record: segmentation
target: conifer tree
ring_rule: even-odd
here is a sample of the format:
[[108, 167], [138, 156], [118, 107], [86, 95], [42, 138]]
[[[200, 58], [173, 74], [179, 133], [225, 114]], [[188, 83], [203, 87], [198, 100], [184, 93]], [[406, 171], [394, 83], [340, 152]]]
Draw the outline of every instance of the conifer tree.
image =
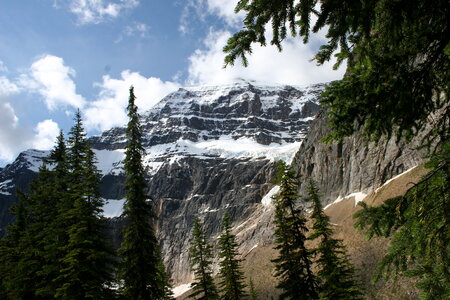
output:
[[240, 266], [241, 260], [237, 258], [239, 254], [237, 250], [238, 243], [235, 241], [235, 237], [231, 232], [231, 226], [228, 211], [224, 215], [222, 223], [222, 232], [219, 238], [218, 246], [220, 251], [218, 257], [222, 259], [219, 264], [220, 266], [219, 277], [220, 281], [219, 284], [221, 299], [228, 300], [232, 300], [247, 299], [247, 294], [245, 291], [246, 286], [244, 282], [244, 276]]
[[311, 253], [308, 250], [305, 245], [307, 229], [306, 224], [306, 219], [303, 208], [296, 207], [296, 202], [299, 198], [297, 192], [299, 183], [294, 171], [283, 162], [280, 162], [278, 166], [278, 182], [280, 186], [280, 193], [274, 197], [275, 201], [275, 249], [279, 251], [278, 257], [272, 261], [275, 263], [276, 275], [279, 280], [278, 288], [284, 290], [279, 299], [305, 300], [314, 299], [318, 299], [317, 286], [317, 280], [312, 271]]
[[318, 270], [317, 275], [319, 282], [319, 288], [318, 290], [320, 299], [340, 299], [345, 300], [358, 299], [362, 299], [362, 295], [354, 279], [354, 270], [346, 253], [345, 247], [341, 240], [333, 238], [333, 231], [330, 227], [330, 221], [328, 216], [324, 213], [322, 205], [320, 201], [318, 190], [312, 180], [310, 180], [307, 189], [307, 196], [304, 200], [311, 203], [313, 211], [311, 217], [313, 223], [312, 228], [313, 231], [309, 237], [310, 240], [319, 239], [319, 244], [313, 251], [315, 257], [315, 261]]
[[0, 269], [0, 275], [2, 290], [2, 296], [6, 299], [33, 299], [36, 288], [35, 282], [37, 269], [40, 267], [32, 263], [36, 261], [36, 256], [32, 253], [33, 242], [29, 233], [30, 216], [29, 211], [29, 200], [28, 195], [18, 192], [19, 201], [11, 208], [11, 212], [15, 217], [15, 222], [9, 225], [7, 229], [8, 233], [0, 242], [0, 260], [1, 264]]
[[214, 282], [211, 265], [212, 265], [212, 247], [208, 242], [208, 240], [200, 222], [200, 220], [196, 217], [193, 224], [192, 233], [191, 246], [189, 249], [189, 254], [191, 265], [194, 271], [195, 280], [191, 285], [193, 292], [190, 296], [192, 298], [208, 300], [218, 299], [218, 293]]
[[146, 188], [145, 175], [142, 160], [145, 151], [142, 145], [142, 135], [135, 100], [134, 90], [131, 86], [129, 92], [128, 114], [129, 120], [126, 131], [128, 142], [126, 147], [124, 167], [126, 176], [125, 185], [127, 199], [124, 208], [123, 216], [127, 219], [127, 224], [123, 231], [123, 241], [118, 252], [122, 260], [119, 277], [123, 282], [123, 294], [126, 299], [141, 300], [153, 300], [167, 298], [167, 285], [166, 276], [163, 272], [160, 250], [157, 239], [151, 225], [154, 215], [151, 205], [145, 192]]
[[95, 157], [86, 138], [79, 110], [75, 117], [75, 123], [69, 134], [68, 163], [71, 178], [68, 182], [68, 191], [63, 203], [59, 207], [59, 212], [66, 230], [67, 239], [61, 248], [62, 254], [59, 273], [55, 281], [57, 287], [55, 297], [59, 299], [103, 299], [111, 297], [110, 285], [112, 280], [112, 271], [110, 267], [112, 260], [112, 252], [108, 246], [104, 235], [105, 221], [101, 215], [103, 202], [98, 191], [100, 180], [100, 175], [95, 165]]

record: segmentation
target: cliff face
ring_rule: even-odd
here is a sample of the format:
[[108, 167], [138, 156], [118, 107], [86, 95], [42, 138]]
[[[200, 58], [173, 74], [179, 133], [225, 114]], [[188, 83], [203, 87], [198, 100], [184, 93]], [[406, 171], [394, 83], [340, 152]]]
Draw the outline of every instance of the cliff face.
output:
[[426, 150], [418, 148], [427, 132], [426, 130], [417, 135], [410, 143], [398, 142], [395, 136], [390, 138], [382, 137], [378, 143], [368, 143], [366, 138], [357, 133], [344, 139], [341, 143], [326, 144], [321, 141], [329, 131], [326, 114], [322, 111], [311, 125], [310, 129], [293, 161], [293, 166], [303, 179], [311, 178], [317, 182], [325, 203], [330, 203], [340, 197], [359, 192], [366, 194], [370, 193], [391, 178], [423, 162]]

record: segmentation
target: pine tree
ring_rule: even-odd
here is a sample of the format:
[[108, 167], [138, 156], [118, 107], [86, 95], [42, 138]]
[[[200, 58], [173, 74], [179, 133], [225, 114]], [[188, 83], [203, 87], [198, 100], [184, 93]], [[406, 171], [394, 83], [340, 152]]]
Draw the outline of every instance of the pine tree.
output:
[[146, 188], [145, 173], [142, 163], [144, 152], [142, 145], [142, 135], [139, 122], [133, 86], [129, 91], [128, 115], [129, 119], [126, 131], [128, 139], [128, 143], [126, 147], [124, 167], [126, 176], [125, 186], [127, 199], [124, 208], [123, 216], [127, 219], [127, 224], [123, 232], [123, 241], [120, 247], [119, 253], [122, 260], [119, 277], [123, 282], [123, 294], [127, 299], [140, 300], [150, 300], [161, 299], [167, 297], [167, 288], [166, 275], [162, 273], [163, 269], [162, 266], [160, 250], [157, 239], [151, 225], [154, 214], [150, 203], [147, 201], [148, 197], [145, 192]]
[[95, 166], [95, 156], [88, 143], [82, 124], [81, 115], [78, 111], [75, 117], [75, 124], [72, 128], [69, 137], [68, 159], [67, 160], [70, 172], [67, 193], [59, 207], [59, 212], [66, 230], [66, 239], [61, 248], [60, 270], [55, 282], [57, 286], [55, 297], [59, 299], [106, 299], [111, 297], [110, 285], [112, 280], [112, 271], [110, 267], [112, 260], [112, 252], [108, 246], [104, 235], [105, 221], [101, 214], [103, 202], [99, 194], [98, 188], [100, 181], [100, 175]]
[[194, 271], [195, 280], [191, 285], [193, 292], [189, 297], [207, 300], [218, 299], [218, 293], [214, 282], [211, 265], [212, 265], [212, 247], [208, 242], [206, 235], [198, 218], [195, 218], [192, 230], [191, 246], [189, 249], [189, 254], [191, 265]]
[[235, 237], [231, 232], [231, 226], [228, 211], [224, 215], [222, 223], [222, 232], [219, 238], [218, 246], [220, 251], [219, 254], [219, 258], [221, 258], [219, 276], [220, 281], [219, 284], [221, 299], [230, 300], [246, 299], [247, 295], [245, 291], [246, 286], [244, 282], [244, 276], [240, 266], [241, 260], [237, 258], [239, 254], [237, 250], [238, 243], [235, 241]]
[[313, 211], [311, 216], [313, 224], [312, 227], [313, 231], [309, 237], [310, 240], [314, 240], [319, 239], [319, 244], [313, 251], [318, 270], [317, 275], [319, 282], [319, 295], [320, 299], [340, 299], [345, 300], [358, 299], [362, 299], [362, 295], [354, 279], [354, 269], [347, 256], [345, 248], [341, 240], [333, 238], [333, 231], [330, 227], [330, 221], [328, 216], [324, 213], [317, 189], [312, 179], [308, 184], [307, 191], [307, 196], [304, 200], [311, 203]]
[[284, 290], [279, 299], [305, 300], [314, 299], [318, 299], [317, 286], [317, 280], [312, 271], [311, 253], [308, 250], [305, 245], [307, 229], [306, 224], [306, 218], [302, 208], [296, 208], [296, 202], [299, 198], [297, 192], [299, 183], [294, 171], [283, 162], [279, 162], [279, 166], [278, 182], [280, 186], [280, 193], [274, 197], [275, 201], [275, 249], [279, 251], [279, 256], [272, 261], [275, 263], [276, 275], [279, 280], [278, 288]]

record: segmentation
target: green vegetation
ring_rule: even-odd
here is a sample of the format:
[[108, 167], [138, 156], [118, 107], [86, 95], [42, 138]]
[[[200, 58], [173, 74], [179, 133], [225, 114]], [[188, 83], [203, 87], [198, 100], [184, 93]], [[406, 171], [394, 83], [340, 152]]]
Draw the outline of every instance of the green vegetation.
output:
[[191, 297], [202, 300], [210, 300], [219, 299], [219, 297], [216, 286], [215, 287], [212, 271], [212, 261], [213, 257], [212, 252], [212, 247], [209, 243], [199, 219], [195, 218], [192, 230], [192, 235], [191, 246], [189, 250], [189, 254], [191, 265], [194, 271], [195, 278], [193, 283], [191, 284], [193, 292], [190, 296]]
[[223, 218], [222, 225], [222, 232], [219, 238], [218, 247], [219, 245], [219, 258], [221, 258], [219, 276], [219, 284], [221, 299], [228, 300], [235, 300], [244, 299], [248, 296], [245, 290], [246, 286], [244, 280], [243, 272], [240, 265], [241, 260], [237, 258], [238, 253], [237, 250], [237, 244], [235, 240], [235, 236], [231, 233], [231, 226], [228, 212], [226, 212]]
[[284, 290], [279, 299], [294, 299], [299, 300], [306, 299], [319, 299], [317, 290], [318, 286], [317, 279], [312, 271], [312, 255], [305, 245], [308, 229], [306, 225], [307, 220], [304, 211], [302, 207], [297, 207], [299, 181], [293, 170], [284, 163], [280, 161], [279, 166], [278, 182], [280, 186], [280, 193], [274, 197], [275, 201], [275, 247], [279, 252], [278, 257], [274, 260], [276, 272], [279, 282], [277, 287]]
[[355, 281], [354, 269], [347, 256], [345, 248], [341, 240], [333, 238], [333, 231], [330, 227], [330, 219], [324, 212], [319, 196], [319, 192], [312, 180], [308, 182], [307, 197], [303, 200], [312, 204], [312, 210], [311, 218], [313, 223], [312, 228], [312, 232], [308, 239], [313, 240], [319, 239], [319, 245], [312, 250], [318, 270], [317, 275], [319, 286], [318, 290], [320, 299], [362, 299], [362, 294]]
[[163, 299], [168, 297], [167, 293], [169, 284], [163, 267], [159, 245], [151, 223], [154, 218], [152, 207], [146, 194], [145, 172], [142, 163], [144, 152], [142, 145], [142, 135], [135, 103], [134, 90], [131, 86], [129, 95], [128, 112], [129, 120], [126, 132], [128, 143], [126, 147], [124, 167], [126, 176], [125, 187], [127, 192], [123, 215], [127, 220], [127, 225], [123, 232], [123, 241], [119, 250], [119, 255], [122, 261], [118, 279], [123, 281], [122, 292], [126, 299], [144, 300], [157, 299]]
[[420, 130], [429, 125], [432, 129], [423, 142], [432, 149], [429, 162], [430, 173], [403, 196], [388, 200], [379, 207], [372, 207], [362, 204], [364, 209], [356, 215], [358, 229], [368, 228], [368, 236], [393, 236], [392, 241], [385, 257], [380, 264], [379, 273], [388, 275], [392, 269], [407, 276], [418, 277], [422, 299], [443, 299], [449, 295], [449, 225], [448, 218], [449, 180], [448, 176], [450, 112], [449, 106], [450, 58], [450, 6], [447, 0], [426, 0], [312, 1], [240, 0], [236, 7], [236, 12], [245, 11], [244, 28], [229, 39], [223, 50], [227, 53], [225, 64], [233, 64], [238, 57], [247, 65], [246, 54], [250, 53], [253, 42], [266, 46], [266, 28], [271, 28], [273, 36], [270, 43], [282, 50], [282, 41], [290, 35], [294, 37], [298, 35], [307, 43], [311, 32], [316, 33], [322, 29], [327, 30], [327, 42], [321, 46], [314, 58], [318, 64], [322, 64], [334, 55], [337, 59], [336, 69], [343, 61], [347, 63], [346, 74], [343, 79], [330, 83], [322, 97], [321, 103], [327, 110], [331, 131], [325, 139], [329, 142], [341, 139], [357, 132], [362, 133], [370, 140], [376, 141], [384, 135], [410, 139]]
[[3, 298], [12, 299], [111, 299], [113, 294], [111, 289], [112, 275], [112, 251], [108, 248], [103, 232], [105, 221], [100, 215], [103, 203], [98, 193], [99, 174], [94, 164], [94, 155], [86, 139], [79, 112], [75, 116], [75, 124], [70, 133], [66, 148], [63, 133], [59, 135], [56, 146], [47, 161], [55, 166], [51, 171], [45, 162], [40, 169], [37, 178], [32, 182], [29, 194], [19, 193], [19, 201], [13, 209], [16, 221], [8, 227], [9, 234], [0, 242], [1, 255], [0, 268]]

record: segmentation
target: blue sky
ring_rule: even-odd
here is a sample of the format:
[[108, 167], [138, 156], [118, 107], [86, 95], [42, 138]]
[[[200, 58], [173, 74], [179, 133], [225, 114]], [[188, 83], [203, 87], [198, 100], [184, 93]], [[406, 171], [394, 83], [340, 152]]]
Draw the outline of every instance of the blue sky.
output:
[[29, 148], [50, 149], [60, 129], [66, 132], [71, 127], [74, 110], [81, 109], [88, 134], [95, 134], [115, 126], [123, 125], [126, 121], [125, 109], [129, 85], [134, 85], [140, 109], [144, 111], [150, 108], [160, 99], [181, 86], [190, 85], [209, 85], [224, 84], [239, 78], [275, 83], [302, 85], [333, 80], [342, 77], [344, 67], [337, 71], [330, 70], [332, 63], [319, 67], [309, 61], [317, 48], [324, 40], [324, 33], [320, 33], [307, 45], [303, 45], [299, 38], [286, 40], [282, 54], [273, 48], [254, 47], [249, 68], [244, 68], [238, 64], [233, 68], [222, 69], [224, 55], [221, 50], [229, 36], [240, 28], [242, 15], [236, 15], [233, 10], [237, 0], [18, 0], [11, 1], [1, 0], [0, 8], [0, 167], [10, 162], [21, 152]]

